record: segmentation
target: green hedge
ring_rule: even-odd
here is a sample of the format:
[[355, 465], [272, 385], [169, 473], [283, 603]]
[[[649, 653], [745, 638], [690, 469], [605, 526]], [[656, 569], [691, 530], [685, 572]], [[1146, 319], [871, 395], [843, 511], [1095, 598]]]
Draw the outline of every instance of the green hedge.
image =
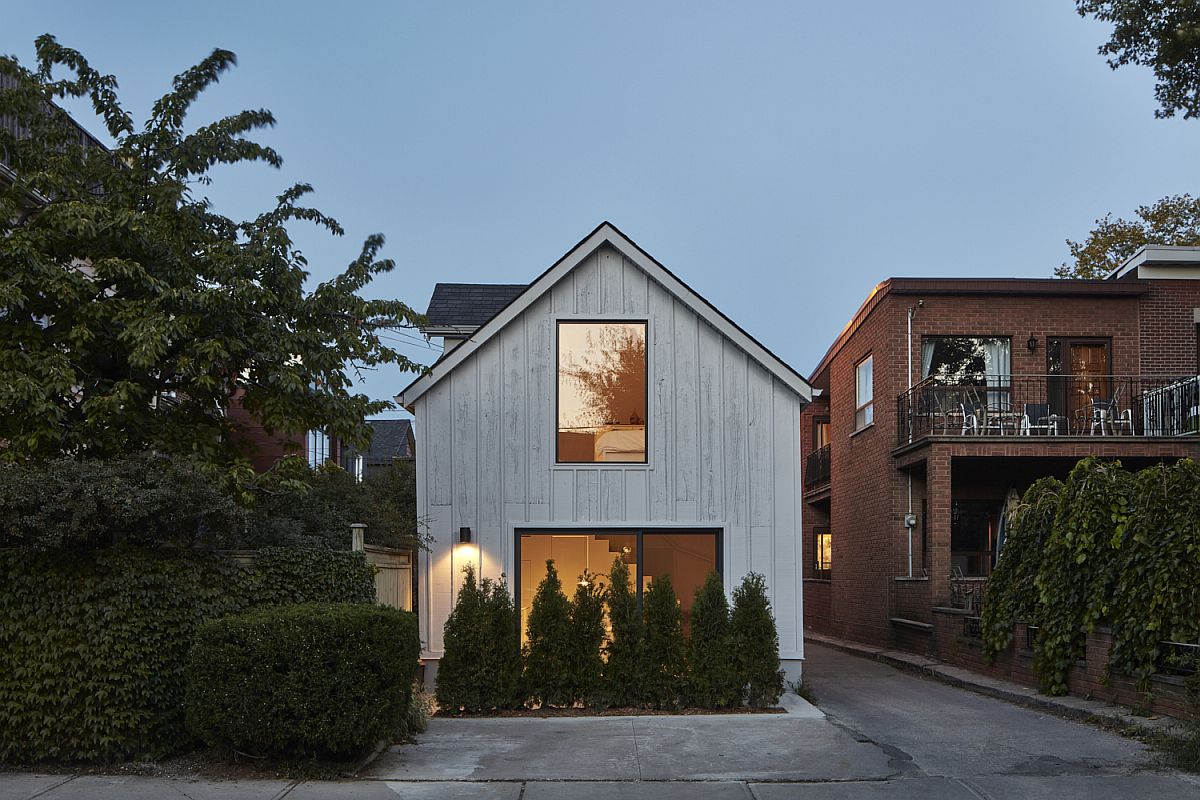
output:
[[183, 550], [117, 548], [91, 551], [0, 550], [0, 762], [30, 762], [47, 759], [109, 760], [158, 757], [184, 749], [192, 742], [186, 734], [183, 715], [184, 665], [196, 628], [204, 621], [265, 604], [296, 601], [373, 601], [373, 573], [361, 554], [314, 549], [266, 551], [249, 566], [239, 566], [223, 556]]
[[187, 664], [186, 708], [189, 727], [207, 743], [261, 756], [308, 759], [335, 759], [355, 756], [396, 731], [407, 715], [420, 647], [416, 616], [405, 611], [364, 604], [303, 604], [264, 609], [205, 623], [199, 630]]

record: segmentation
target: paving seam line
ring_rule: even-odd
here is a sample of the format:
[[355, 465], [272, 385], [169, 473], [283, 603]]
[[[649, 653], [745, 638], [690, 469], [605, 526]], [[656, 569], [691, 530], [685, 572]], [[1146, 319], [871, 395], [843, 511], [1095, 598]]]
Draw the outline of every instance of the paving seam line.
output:
[[42, 797], [62, 786], [74, 780], [80, 776], [78, 775], [70, 775], [64, 779], [48, 787], [36, 792], [28, 797], [27, 800], [35, 800], [35, 798]]

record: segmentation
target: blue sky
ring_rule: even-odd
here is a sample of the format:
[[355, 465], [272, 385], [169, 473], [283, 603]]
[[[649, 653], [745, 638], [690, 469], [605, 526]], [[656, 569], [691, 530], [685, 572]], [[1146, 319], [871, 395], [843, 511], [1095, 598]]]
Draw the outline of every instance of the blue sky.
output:
[[[1108, 30], [1076, 16], [1071, 0], [800, 3], [567, 3], [41, 2], [5, 4], [0, 48], [31, 64], [34, 36], [48, 31], [120, 80], [122, 98], [139, 121], [175, 75], [220, 46], [237, 52], [239, 64], [193, 108], [194, 125], [246, 108], [271, 108], [279, 125], [259, 137], [284, 154], [283, 169], [252, 165], [217, 170], [206, 194], [229, 216], [254, 215], [294, 181], [315, 184], [315, 204], [345, 224], [343, 240], [297, 230], [317, 280], [332, 275], [357, 254], [364, 236], [381, 231], [398, 269], [372, 286], [375, 295], [399, 297], [423, 311], [435, 281], [524, 282], [537, 275], [602, 220], [610, 220], [799, 371], [807, 373], [874, 284], [890, 275], [1048, 276], [1068, 256], [1064, 238], [1083, 238], [1097, 217], [1198, 188], [1200, 122], [1154, 120], [1153, 77], [1140, 67], [1111, 71], [1096, 52]], [[359, 384], [372, 397], [390, 397], [411, 378], [385, 368]], [[102, 133], [86, 107], [68, 106], [85, 125]], [[435, 353], [414, 345], [405, 352], [428, 361]]]

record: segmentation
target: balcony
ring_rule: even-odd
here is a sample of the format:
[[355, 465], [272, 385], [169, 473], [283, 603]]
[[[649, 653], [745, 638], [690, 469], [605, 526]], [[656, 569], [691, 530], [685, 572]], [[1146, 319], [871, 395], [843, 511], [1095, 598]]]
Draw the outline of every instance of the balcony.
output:
[[826, 445], [809, 453], [806, 459], [804, 475], [804, 489], [810, 490], [830, 483], [831, 471], [830, 445]]
[[931, 437], [985, 436], [990, 437], [1179, 437], [1200, 435], [1200, 376], [1173, 378], [1107, 375], [999, 375], [977, 384], [954, 384], [930, 377], [897, 397], [897, 446], [902, 446]]

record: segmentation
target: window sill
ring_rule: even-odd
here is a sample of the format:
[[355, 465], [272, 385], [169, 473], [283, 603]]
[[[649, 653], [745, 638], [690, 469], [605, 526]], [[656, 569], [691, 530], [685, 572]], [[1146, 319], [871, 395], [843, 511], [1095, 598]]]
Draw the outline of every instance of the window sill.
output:
[[829, 585], [832, 582], [830, 578], [804, 578], [804, 583], [813, 583]]
[[875, 423], [873, 421], [857, 429], [850, 434], [850, 438], [854, 438], [860, 434], [870, 430], [874, 428]]
[[651, 468], [651, 464], [643, 462], [565, 462], [553, 464], [553, 469], [594, 469], [611, 470], [620, 469], [627, 470], [631, 469], [640, 470], [647, 470]]

